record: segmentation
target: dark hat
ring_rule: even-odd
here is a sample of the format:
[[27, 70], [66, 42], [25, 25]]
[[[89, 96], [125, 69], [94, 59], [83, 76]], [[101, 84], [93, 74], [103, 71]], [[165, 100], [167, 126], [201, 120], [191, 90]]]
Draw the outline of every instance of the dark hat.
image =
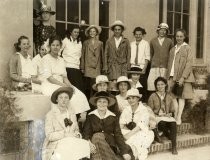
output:
[[89, 102], [94, 106], [96, 106], [96, 103], [99, 98], [106, 98], [108, 101], [108, 107], [114, 105], [116, 102], [114, 98], [110, 97], [108, 92], [102, 91], [100, 92], [95, 93], [93, 97], [90, 98]]
[[142, 69], [138, 67], [130, 67], [132, 68], [128, 71], [127, 72], [127, 73], [132, 74], [132, 73], [137, 74], [142, 74]]
[[61, 87], [59, 88], [53, 92], [52, 96], [51, 94], [51, 99], [52, 103], [57, 104], [57, 99], [59, 94], [62, 93], [66, 93], [70, 96], [69, 97], [70, 100], [73, 95], [74, 91], [72, 87]]
[[57, 12], [51, 10], [51, 7], [46, 5], [43, 5], [38, 13], [40, 15], [44, 12], [48, 12], [52, 15], [53, 15]]

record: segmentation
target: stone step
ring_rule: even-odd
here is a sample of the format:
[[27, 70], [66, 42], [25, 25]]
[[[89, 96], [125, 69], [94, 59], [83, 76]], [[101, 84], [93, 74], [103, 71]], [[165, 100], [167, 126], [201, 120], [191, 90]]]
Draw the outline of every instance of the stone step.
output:
[[191, 123], [182, 123], [182, 124], [177, 126], [177, 135], [179, 135], [191, 133], [193, 132], [193, 127]]
[[[177, 139], [177, 149], [182, 148], [187, 148], [204, 144], [209, 143], [210, 143], [210, 133], [201, 135], [191, 134], [183, 134], [178, 136]], [[149, 153], [161, 152], [167, 150], [171, 149], [171, 142], [168, 140], [164, 140], [164, 143], [160, 144], [162, 143], [156, 143], [151, 145], [149, 149]]]

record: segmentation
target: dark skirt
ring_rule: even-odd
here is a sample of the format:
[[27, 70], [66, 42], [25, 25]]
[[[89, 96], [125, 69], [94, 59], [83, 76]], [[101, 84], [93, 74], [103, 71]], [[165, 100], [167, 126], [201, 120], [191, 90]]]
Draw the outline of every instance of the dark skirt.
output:
[[73, 85], [77, 88], [84, 93], [84, 85], [82, 72], [78, 69], [72, 68], [66, 68], [67, 74], [68, 79], [71, 83]]

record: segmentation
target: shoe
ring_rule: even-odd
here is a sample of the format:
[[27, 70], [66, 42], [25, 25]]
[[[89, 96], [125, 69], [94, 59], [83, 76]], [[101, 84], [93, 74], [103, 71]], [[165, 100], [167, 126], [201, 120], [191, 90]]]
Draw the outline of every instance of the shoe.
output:
[[154, 140], [159, 143], [163, 143], [163, 141], [160, 137], [157, 129], [153, 129], [154, 135], [155, 136]]
[[178, 153], [176, 147], [174, 148], [172, 148], [172, 154], [174, 155], [178, 155]]

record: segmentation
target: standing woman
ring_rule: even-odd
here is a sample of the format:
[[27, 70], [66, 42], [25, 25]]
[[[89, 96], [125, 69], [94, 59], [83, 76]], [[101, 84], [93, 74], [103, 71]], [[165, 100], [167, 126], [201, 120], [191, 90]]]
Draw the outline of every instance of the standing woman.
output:
[[104, 69], [104, 67], [103, 42], [99, 41], [97, 37], [100, 33], [101, 32], [101, 28], [98, 26], [94, 25], [90, 25], [85, 31], [85, 34], [89, 39], [84, 42], [83, 45], [82, 50], [81, 65], [81, 69], [86, 79], [86, 85], [87, 96], [90, 97], [91, 92], [91, 88], [94, 83], [97, 76], [102, 74], [102, 72]]
[[41, 81], [39, 80], [38, 79], [34, 69], [31, 57], [29, 54], [30, 44], [29, 38], [25, 36], [21, 36], [18, 38], [18, 42], [14, 44], [16, 51], [16, 52], [10, 59], [9, 63], [9, 67], [10, 79], [11, 77], [13, 87], [17, 90], [23, 91], [30, 90], [31, 88], [31, 83], [41, 84]]
[[75, 26], [75, 25], [71, 28], [70, 33], [67, 33], [66, 37], [62, 42], [62, 46], [61, 50], [62, 52], [62, 56], [65, 62], [66, 66], [66, 70], [68, 79], [71, 83], [73, 85], [79, 89], [80, 91], [84, 92], [83, 82], [83, 78], [82, 73], [80, 69], [80, 60], [82, 52], [82, 44], [78, 37], [79, 35], [80, 30], [79, 26]]
[[108, 76], [109, 80], [116, 82], [117, 78], [121, 76], [127, 76], [127, 70], [131, 69], [130, 68], [130, 60], [131, 54], [130, 43], [128, 39], [123, 36], [123, 34], [122, 34], [125, 29], [125, 27], [123, 23], [119, 20], [116, 20], [110, 27], [110, 28], [114, 33], [114, 35], [110, 38], [107, 40], [105, 48], [105, 60], [106, 68], [105, 66]]
[[44, 56], [43, 60], [44, 80], [42, 83], [42, 93], [45, 95], [51, 96], [53, 92], [57, 89], [62, 86], [64, 87], [69, 86], [73, 87], [75, 93], [72, 98], [70, 102], [70, 105], [72, 105], [76, 114], [85, 112], [85, 111], [89, 110], [89, 105], [86, 97], [80, 90], [75, 87], [68, 81], [65, 64], [64, 60], [58, 54], [60, 50], [62, 42], [61, 43], [61, 38], [58, 36], [54, 36], [56, 37], [52, 37], [49, 39], [50, 53], [45, 56]]
[[175, 103], [178, 107], [178, 113], [175, 117], [177, 121], [177, 124], [180, 125], [181, 123], [181, 118], [186, 99], [192, 99], [193, 97], [193, 92], [192, 83], [196, 81], [195, 80], [192, 70], [193, 60], [193, 55], [192, 55], [190, 46], [185, 42], [186, 35], [186, 31], [182, 29], [177, 29], [175, 33], [176, 45], [170, 50], [170, 54], [168, 64], [168, 68], [167, 77], [169, 81], [169, 89], [171, 92], [176, 83], [180, 86], [183, 86], [183, 91], [181, 95], [176, 97], [177, 99], [178, 97], [178, 103], [179, 104]]

